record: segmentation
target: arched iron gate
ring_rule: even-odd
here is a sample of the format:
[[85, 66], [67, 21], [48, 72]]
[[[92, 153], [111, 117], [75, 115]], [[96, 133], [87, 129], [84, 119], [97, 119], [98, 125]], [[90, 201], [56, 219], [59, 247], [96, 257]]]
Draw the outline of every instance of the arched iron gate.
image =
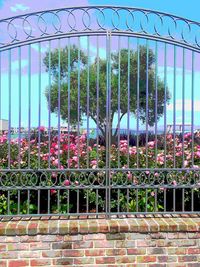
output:
[[11, 18], [0, 20], [1, 37], [0, 42], [0, 174], [0, 216], [55, 214], [104, 214], [108, 216], [112, 214], [175, 213], [190, 213], [199, 212], [200, 125], [199, 120], [200, 95], [198, 91], [200, 38], [199, 33], [200, 23], [156, 11], [133, 8], [104, 6], [57, 9], [28, 14]]

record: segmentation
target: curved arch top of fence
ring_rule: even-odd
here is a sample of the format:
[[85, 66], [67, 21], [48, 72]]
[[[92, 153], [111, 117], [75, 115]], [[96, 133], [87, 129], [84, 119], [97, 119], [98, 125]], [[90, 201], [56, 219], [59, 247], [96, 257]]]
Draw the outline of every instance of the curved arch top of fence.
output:
[[131, 34], [137, 36], [164, 41], [177, 44], [200, 52], [200, 23], [176, 16], [165, 13], [149, 10], [136, 8], [109, 6], [88, 6], [86, 7], [72, 7], [36, 12], [18, 16], [0, 20], [0, 50], [8, 49], [10, 47], [14, 47], [26, 43], [30, 43], [35, 41], [51, 39], [76, 34], [74, 35], [99, 34], [104, 33], [107, 31], [111, 31], [118, 34]]

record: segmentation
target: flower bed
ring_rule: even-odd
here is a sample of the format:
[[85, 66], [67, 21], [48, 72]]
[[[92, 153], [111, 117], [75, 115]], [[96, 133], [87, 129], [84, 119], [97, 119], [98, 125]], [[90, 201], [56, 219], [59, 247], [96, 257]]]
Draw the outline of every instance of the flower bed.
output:
[[[127, 140], [120, 140], [119, 145], [114, 144], [109, 148], [102, 144], [97, 140], [88, 140], [86, 134], [79, 135], [71, 134], [61, 134], [59, 139], [57, 135], [50, 137], [42, 126], [37, 132], [31, 134], [30, 138], [16, 139], [9, 140], [6, 134], [0, 137], [0, 180], [2, 188], [0, 198], [0, 214], [13, 213], [36, 213], [38, 209], [38, 189], [42, 189], [39, 211], [43, 213], [52, 213], [87, 212], [100, 212], [105, 211], [108, 184], [110, 188], [109, 202], [113, 211], [163, 211], [166, 194], [170, 197], [173, 193], [173, 189], [176, 188], [177, 198], [182, 192], [181, 186], [185, 186], [185, 198], [176, 203], [179, 210], [182, 200], [186, 208], [191, 206], [191, 185], [193, 185], [197, 200], [199, 198], [198, 187], [199, 181], [200, 151], [199, 138], [200, 133], [180, 135], [159, 135], [154, 141], [150, 141], [144, 146], [130, 146]], [[106, 149], [109, 149], [110, 167], [106, 166]], [[173, 209], [169, 201], [167, 209]]]

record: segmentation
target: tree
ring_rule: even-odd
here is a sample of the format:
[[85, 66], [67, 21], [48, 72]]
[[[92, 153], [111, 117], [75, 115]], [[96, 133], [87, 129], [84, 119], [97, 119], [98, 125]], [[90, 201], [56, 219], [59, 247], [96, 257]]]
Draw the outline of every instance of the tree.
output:
[[[46, 67], [46, 71], [50, 71], [53, 81], [51, 88], [46, 90], [46, 97], [52, 113], [58, 114], [58, 93], [59, 75], [60, 77], [60, 114], [62, 119], [67, 121], [72, 125], [76, 125], [78, 121], [81, 123], [84, 115], [89, 116], [98, 126], [103, 136], [106, 137], [106, 126], [108, 123], [106, 114], [107, 74], [107, 62], [103, 59], [99, 59], [99, 64], [96, 57], [94, 62], [88, 64], [88, 59], [85, 53], [74, 45], [60, 50], [57, 49], [49, 54], [45, 54], [44, 63]], [[148, 59], [148, 111], [146, 108], [146, 94], [147, 90], [146, 85], [146, 73], [147, 51], [145, 46], [140, 46], [139, 85], [139, 110], [137, 110], [137, 80], [138, 75], [137, 70], [137, 59], [138, 55], [137, 51], [122, 49], [120, 51], [120, 70], [119, 69], [119, 53], [111, 53], [111, 98], [110, 129], [112, 129], [114, 116], [118, 111], [118, 79], [120, 71], [120, 122], [128, 110], [128, 104], [131, 115], [133, 114], [145, 124], [147, 118], [147, 122], [149, 126], [153, 126], [162, 116], [164, 112], [164, 102], [168, 103], [170, 99], [170, 94], [168, 88], [165, 89], [163, 81], [157, 76], [155, 80], [155, 72], [154, 68], [155, 58], [153, 51], [149, 48]], [[157, 79], [157, 118], [155, 113], [156, 84]], [[99, 66], [99, 90], [97, 91], [97, 67]], [[68, 97], [68, 77], [70, 81], [70, 99]], [[112, 136], [114, 140], [118, 133], [118, 126]], [[129, 87], [128, 86], [128, 64], [130, 68]], [[97, 94], [99, 101], [99, 111], [97, 111]], [[70, 100], [70, 111], [68, 114], [68, 100]], [[68, 50], [70, 51], [70, 58], [68, 58]], [[68, 59], [70, 63], [70, 70], [68, 67]], [[88, 106], [88, 100], [87, 96], [89, 96], [89, 109]], [[129, 104], [128, 101], [128, 91], [129, 93]], [[49, 104], [49, 94], [51, 99]], [[51, 64], [49, 65], [49, 57]], [[78, 80], [78, 74], [80, 78]], [[60, 56], [60, 65], [59, 63]]]

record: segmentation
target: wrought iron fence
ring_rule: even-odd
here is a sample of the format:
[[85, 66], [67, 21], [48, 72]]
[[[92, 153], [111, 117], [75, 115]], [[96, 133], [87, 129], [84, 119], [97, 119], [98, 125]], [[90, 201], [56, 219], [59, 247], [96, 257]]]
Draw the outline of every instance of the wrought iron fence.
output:
[[104, 214], [108, 216], [112, 214], [181, 213], [190, 213], [199, 212], [200, 196], [199, 192], [200, 178], [200, 134], [199, 111], [200, 97], [198, 89], [199, 79], [199, 23], [163, 13], [133, 8], [97, 6], [69, 8], [33, 13], [0, 21], [0, 28], [3, 33], [0, 42], [0, 117], [1, 121], [0, 150], [0, 216], [55, 214]]

